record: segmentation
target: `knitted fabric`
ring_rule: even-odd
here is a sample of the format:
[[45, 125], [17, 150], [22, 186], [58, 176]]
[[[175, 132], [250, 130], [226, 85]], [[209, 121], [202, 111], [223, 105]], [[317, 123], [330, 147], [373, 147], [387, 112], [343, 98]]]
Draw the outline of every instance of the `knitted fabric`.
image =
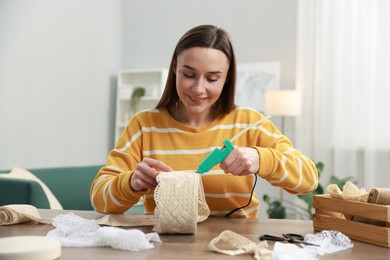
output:
[[154, 230], [160, 233], [187, 233], [192, 234], [196, 232], [197, 223], [207, 219], [210, 212], [206, 202], [200, 176], [195, 171], [180, 171], [178, 172], [161, 172], [157, 177], [158, 185], [155, 190], [154, 196], [156, 201], [157, 206], [155, 210], [155, 225]]

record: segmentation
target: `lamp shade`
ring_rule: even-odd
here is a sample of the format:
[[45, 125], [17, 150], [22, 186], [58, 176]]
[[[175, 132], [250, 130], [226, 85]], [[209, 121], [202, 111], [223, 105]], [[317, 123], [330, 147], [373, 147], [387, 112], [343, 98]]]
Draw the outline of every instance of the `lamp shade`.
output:
[[301, 114], [301, 93], [297, 91], [293, 90], [279, 90], [277, 91], [269, 91], [265, 93], [265, 113], [267, 114], [279, 116], [297, 116]]

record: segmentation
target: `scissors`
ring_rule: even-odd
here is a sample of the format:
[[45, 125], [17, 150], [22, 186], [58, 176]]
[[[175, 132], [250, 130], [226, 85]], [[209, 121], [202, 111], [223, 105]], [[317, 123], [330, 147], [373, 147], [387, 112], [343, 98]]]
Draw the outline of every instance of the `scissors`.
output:
[[292, 243], [297, 243], [306, 245], [317, 246], [319, 247], [321, 245], [311, 244], [313, 243], [304, 242], [304, 238], [302, 235], [291, 233], [284, 233], [286, 234], [282, 234], [282, 237], [265, 234], [266, 235], [261, 235], [259, 238], [259, 240], [264, 241], [262, 240], [274, 241], [278, 241]]

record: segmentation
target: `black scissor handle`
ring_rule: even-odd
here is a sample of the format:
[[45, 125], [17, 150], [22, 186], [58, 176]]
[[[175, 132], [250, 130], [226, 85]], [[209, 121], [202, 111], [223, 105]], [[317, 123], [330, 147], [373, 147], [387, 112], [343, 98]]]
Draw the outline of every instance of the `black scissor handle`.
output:
[[287, 234], [283, 234], [283, 237], [287, 239], [288, 240], [294, 240], [303, 241], [304, 239], [304, 237], [302, 235], [294, 233], [285, 233]]
[[259, 240], [264, 241], [262, 240], [273, 241], [284, 241], [290, 243], [296, 243], [308, 245], [317, 246], [319, 247], [321, 245], [318, 245], [310, 243], [304, 241], [304, 237], [302, 235], [291, 233], [286, 233], [282, 235], [282, 237], [265, 234], [266, 235], [261, 235], [259, 238]]
[[267, 235], [262, 235], [258, 238], [262, 241], [264, 240], [273, 241], [287, 241], [288, 239], [281, 237], [271, 235], [265, 234]]
[[298, 243], [307, 245], [316, 246], [320, 247], [320, 245], [309, 243], [304, 241], [304, 237], [302, 235], [291, 233], [285, 233], [287, 234], [283, 234], [283, 235], [289, 243]]

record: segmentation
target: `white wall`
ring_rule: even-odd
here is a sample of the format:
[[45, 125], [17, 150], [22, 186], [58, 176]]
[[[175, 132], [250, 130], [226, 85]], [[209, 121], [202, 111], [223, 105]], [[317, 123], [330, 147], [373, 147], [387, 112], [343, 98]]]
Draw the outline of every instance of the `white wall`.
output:
[[0, 169], [6, 169], [16, 166], [29, 168], [76, 165], [104, 164], [107, 152], [112, 147], [114, 116], [114, 88], [116, 71], [121, 68], [122, 37], [121, 18], [121, 2], [106, 0], [85, 0], [81, 1], [45, 0], [0, 0]]
[[247, 0], [243, 1], [231, 0], [209, 0], [189, 1], [176, 0], [164, 1], [145, 0], [141, 1], [124, 1], [124, 64], [126, 68], [168, 67], [175, 45], [184, 32], [196, 25], [210, 23], [226, 29], [232, 36], [238, 62], [281, 61], [282, 65], [282, 76], [281, 83], [283, 88], [295, 88], [296, 27], [297, 13], [297, 0]]

